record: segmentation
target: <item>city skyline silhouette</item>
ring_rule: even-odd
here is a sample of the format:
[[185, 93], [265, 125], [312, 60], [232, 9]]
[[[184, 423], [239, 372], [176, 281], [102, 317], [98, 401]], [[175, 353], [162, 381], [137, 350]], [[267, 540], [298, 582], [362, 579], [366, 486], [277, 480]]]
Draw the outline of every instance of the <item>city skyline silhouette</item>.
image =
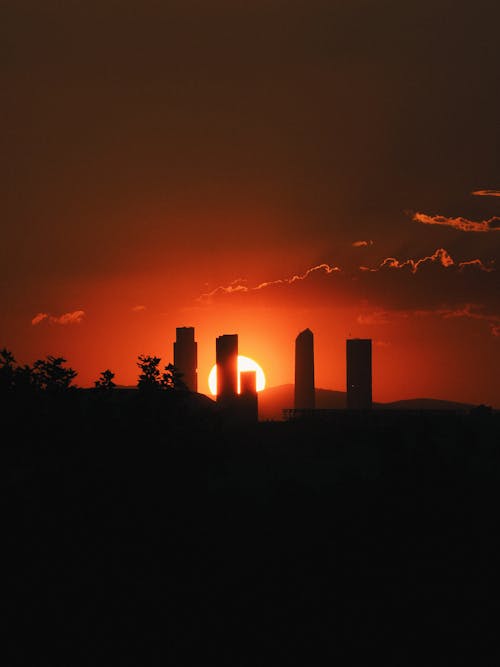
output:
[[498, 510], [500, 503], [500, 39], [500, 3], [402, 0], [232, 0], [8, 0], [0, 3], [2, 122], [0, 199], [0, 474], [5, 507], [2, 519], [4, 631], [1, 667], [198, 667], [362, 667], [380, 661], [390, 667], [500, 664], [497, 620]]

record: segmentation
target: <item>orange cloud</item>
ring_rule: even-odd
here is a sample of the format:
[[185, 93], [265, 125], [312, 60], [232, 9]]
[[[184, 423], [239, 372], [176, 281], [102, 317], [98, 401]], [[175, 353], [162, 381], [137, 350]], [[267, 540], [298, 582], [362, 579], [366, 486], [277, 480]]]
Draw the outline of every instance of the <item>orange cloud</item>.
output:
[[227, 286], [220, 286], [209, 292], [201, 295], [198, 299], [200, 301], [205, 301], [218, 294], [224, 293], [228, 294], [236, 292], [250, 292], [260, 290], [269, 287], [281, 285], [290, 285], [298, 281], [302, 281], [306, 279], [312, 274], [316, 272], [321, 272], [327, 275], [332, 273], [342, 271], [339, 267], [323, 263], [308, 269], [302, 274], [296, 274], [284, 279], [278, 279], [271, 281], [265, 281], [251, 288], [241, 283], [247, 282], [242, 279], [235, 280]]
[[480, 190], [472, 191], [472, 195], [479, 196], [485, 196], [500, 197], [500, 191], [498, 190], [493, 190], [484, 189]]
[[418, 212], [414, 214], [412, 219], [423, 224], [447, 226], [466, 232], [481, 232], [500, 231], [500, 217], [494, 216], [486, 220], [480, 221], [472, 221], [462, 217], [451, 218], [439, 215], [435, 216], [431, 216]]
[[474, 260], [463, 261], [458, 264], [459, 270], [463, 270], [465, 268], [470, 266], [472, 267], [476, 267], [483, 271], [490, 272], [496, 270], [492, 267], [485, 266], [483, 262], [479, 259], [472, 259]]
[[141, 312], [146, 310], [146, 306], [144, 305], [137, 305], [131, 308], [133, 309], [130, 309], [134, 312]]
[[442, 248], [439, 248], [431, 255], [417, 260], [409, 259], [402, 262], [393, 257], [385, 258], [380, 265], [380, 269], [385, 267], [398, 269], [402, 268], [409, 267], [412, 273], [416, 273], [421, 265], [427, 262], [437, 262], [446, 268], [454, 265], [454, 261], [446, 250]]
[[364, 247], [371, 246], [374, 244], [373, 240], [360, 240], [352, 243], [352, 246], [355, 247]]
[[31, 321], [32, 325], [35, 326], [39, 324], [43, 321], [47, 321], [54, 324], [66, 325], [71, 324], [80, 324], [85, 316], [85, 312], [82, 310], [76, 310], [76, 311], [65, 313], [59, 316], [53, 316], [46, 313], [38, 313]]
[[37, 325], [49, 317], [49, 315], [45, 313], [39, 312], [31, 321], [32, 325], [35, 326]]
[[[401, 261], [393, 257], [386, 258], [380, 263], [380, 268], [386, 267], [399, 269], [409, 267], [412, 273], [416, 273], [420, 266], [425, 263], [432, 262], [436, 262], [447, 268], [453, 266], [457, 266], [460, 271], [467, 267], [476, 267], [482, 271], [489, 272], [495, 271], [492, 267], [487, 267], [479, 258], [460, 262], [457, 265], [450, 255], [444, 248], [438, 248], [432, 255], [421, 258], [417, 260], [410, 259]], [[371, 270], [366, 267], [359, 267], [364, 271]]]

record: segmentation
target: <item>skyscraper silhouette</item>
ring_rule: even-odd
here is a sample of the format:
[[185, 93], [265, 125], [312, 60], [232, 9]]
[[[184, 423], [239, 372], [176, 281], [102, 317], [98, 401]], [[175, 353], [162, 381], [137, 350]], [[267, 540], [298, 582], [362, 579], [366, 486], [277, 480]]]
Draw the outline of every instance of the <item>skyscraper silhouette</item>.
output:
[[372, 408], [372, 343], [371, 339], [347, 339], [346, 344], [347, 394], [347, 409], [364, 410]]
[[238, 384], [238, 370], [237, 366], [238, 350], [238, 334], [230, 334], [217, 337], [216, 342], [217, 389], [217, 401], [230, 399], [237, 396]]
[[314, 363], [313, 333], [308, 329], [299, 333], [296, 339], [295, 344], [295, 409], [315, 409], [315, 403]]
[[176, 340], [173, 346], [174, 350], [174, 365], [178, 371], [182, 374], [182, 380], [186, 386], [190, 391], [197, 392], [197, 343], [194, 339], [194, 327], [178, 327], [176, 330]]
[[258, 402], [256, 371], [242, 371], [240, 374], [240, 379], [241, 393], [239, 397], [240, 407], [240, 416], [241, 420], [250, 423], [254, 423], [258, 421]]

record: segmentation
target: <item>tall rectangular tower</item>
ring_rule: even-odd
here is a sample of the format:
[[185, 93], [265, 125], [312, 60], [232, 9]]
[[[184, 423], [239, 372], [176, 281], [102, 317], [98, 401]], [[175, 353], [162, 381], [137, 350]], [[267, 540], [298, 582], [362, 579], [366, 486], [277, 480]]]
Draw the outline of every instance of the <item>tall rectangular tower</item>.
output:
[[313, 333], [308, 329], [299, 333], [295, 342], [295, 409], [315, 409], [315, 404], [314, 358], [313, 337]]
[[197, 392], [197, 343], [194, 338], [194, 327], [178, 327], [176, 330], [176, 340], [173, 345], [174, 357], [174, 365], [178, 371], [182, 374], [182, 380], [186, 386], [190, 391]]
[[366, 410], [372, 407], [372, 339], [347, 339], [346, 344], [347, 393], [347, 408], [355, 410]]
[[217, 337], [216, 342], [217, 387], [217, 400], [225, 399], [229, 399], [237, 396], [238, 390], [238, 369], [237, 365], [238, 353], [238, 334], [230, 334]]
[[256, 371], [244, 371], [240, 373], [241, 393], [239, 397], [239, 406], [240, 420], [250, 424], [258, 422], [258, 399], [256, 377]]

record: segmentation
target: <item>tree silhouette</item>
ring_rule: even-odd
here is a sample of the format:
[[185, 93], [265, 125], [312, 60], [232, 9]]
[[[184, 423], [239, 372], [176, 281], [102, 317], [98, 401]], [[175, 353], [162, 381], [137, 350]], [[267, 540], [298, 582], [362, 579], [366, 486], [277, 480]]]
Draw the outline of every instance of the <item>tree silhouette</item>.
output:
[[4, 393], [13, 390], [15, 386], [15, 366], [16, 362], [12, 353], [4, 347], [0, 352], [0, 392]]
[[114, 389], [116, 385], [113, 381], [115, 374], [111, 370], [107, 369], [101, 373], [99, 379], [95, 381], [95, 389], [105, 392], [110, 391]]
[[40, 389], [49, 393], [60, 393], [68, 390], [77, 373], [74, 369], [64, 367], [66, 359], [49, 355], [46, 360], [36, 360], [33, 366], [32, 373], [35, 386]]
[[169, 363], [165, 368], [165, 372], [162, 374], [161, 381], [162, 388], [168, 390], [173, 390], [180, 391], [187, 390], [187, 386], [182, 379], [183, 375], [173, 364]]
[[162, 386], [161, 383], [160, 371], [158, 367], [161, 359], [157, 357], [148, 355], [139, 355], [137, 364], [141, 371], [138, 381], [138, 389], [142, 391], [148, 392], [160, 390]]
[[16, 366], [14, 374], [14, 388], [16, 393], [25, 396], [35, 393], [38, 388], [37, 381], [34, 374], [34, 369], [28, 365]]

